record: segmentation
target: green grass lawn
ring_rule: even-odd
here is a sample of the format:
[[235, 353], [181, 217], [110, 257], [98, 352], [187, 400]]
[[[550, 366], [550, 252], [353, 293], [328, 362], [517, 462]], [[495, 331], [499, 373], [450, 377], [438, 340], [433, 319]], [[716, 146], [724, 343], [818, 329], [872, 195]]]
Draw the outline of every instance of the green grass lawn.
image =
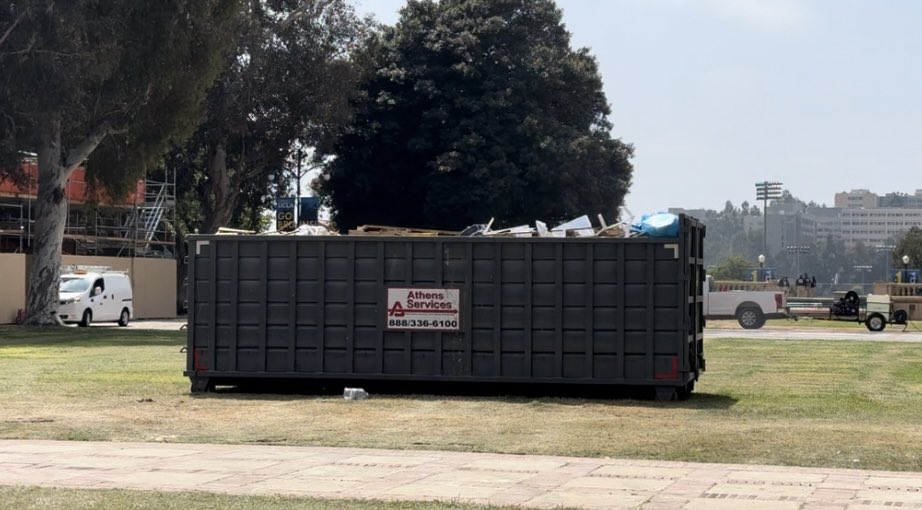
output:
[[142, 508], [146, 510], [249, 510], [253, 509], [268, 510], [288, 510], [293, 509], [316, 510], [509, 510], [515, 507], [488, 506], [447, 502], [395, 502], [305, 498], [273, 496], [233, 496], [205, 493], [137, 491], [121, 490], [76, 490], [68, 489], [0, 487], [0, 507], [19, 510], [51, 510], [64, 509], [73, 510]]
[[345, 446], [639, 458], [694, 461], [867, 468], [922, 471], [922, 344], [836, 341], [706, 340], [707, 369], [690, 401], [674, 403], [566, 398], [399, 396], [373, 396], [368, 401], [348, 402], [339, 396], [283, 395], [224, 393], [190, 396], [188, 380], [182, 376], [184, 333], [99, 328], [34, 331], [0, 327], [0, 438], [193, 442]]

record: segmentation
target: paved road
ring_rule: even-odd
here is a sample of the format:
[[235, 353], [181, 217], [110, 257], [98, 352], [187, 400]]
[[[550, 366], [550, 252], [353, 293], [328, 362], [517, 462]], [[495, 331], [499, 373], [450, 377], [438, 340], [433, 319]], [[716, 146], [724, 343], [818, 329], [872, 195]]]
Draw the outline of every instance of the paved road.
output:
[[178, 330], [183, 326], [187, 324], [186, 318], [184, 317], [180, 319], [150, 320], [137, 320], [129, 323], [128, 327], [132, 329], [161, 330]]
[[515, 505], [537, 508], [564, 506], [592, 509], [640, 508], [645, 509], [836, 509], [917, 508], [922, 505], [922, 473], [891, 472], [761, 466], [444, 452], [272, 446], [140, 443], [67, 442], [2, 440], [0, 444], [0, 484], [76, 488], [118, 488], [148, 490], [189, 490], [236, 494], [273, 494], [336, 498], [355, 498], [397, 500], [456, 500], [474, 503]]
[[[180, 330], [186, 323], [186, 318], [180, 319], [146, 320], [134, 320], [128, 323], [127, 329], [154, 330]], [[120, 327], [113, 323], [92, 323], [91, 328], [100, 328], [117, 329]], [[80, 327], [74, 324], [68, 327]]]
[[[705, 338], [740, 338], [763, 339], [794, 340], [826, 339], [833, 340], [858, 340], [912, 342], [922, 342], [922, 331], [916, 330], [911, 326], [905, 333], [902, 326], [890, 326], [883, 332], [873, 333], [863, 329], [847, 330], [832, 328], [807, 327], [801, 328], [765, 328], [757, 330], [747, 330], [736, 328], [723, 329], [719, 328], [709, 328], [705, 330]], [[184, 318], [173, 320], [144, 320], [134, 321], [129, 324], [129, 328], [134, 329], [163, 330], [178, 330], [187, 323]], [[111, 325], [94, 325], [94, 327], [116, 327]]]

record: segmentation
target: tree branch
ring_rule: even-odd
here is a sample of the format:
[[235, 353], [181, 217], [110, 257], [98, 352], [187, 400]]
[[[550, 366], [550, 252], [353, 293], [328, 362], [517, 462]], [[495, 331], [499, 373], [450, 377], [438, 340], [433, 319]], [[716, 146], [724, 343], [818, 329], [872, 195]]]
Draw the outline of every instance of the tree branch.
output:
[[[32, 8], [26, 7], [23, 11], [6, 31], [0, 37], [0, 47], [11, 34], [16, 27], [30, 12]], [[51, 15], [56, 1], [52, 0], [48, 4], [45, 10], [45, 14]], [[33, 33], [33, 37], [31, 39], [34, 41], [36, 37], [37, 33]]]
[[330, 2], [327, 0], [305, 0], [281, 22], [279, 26], [284, 31], [293, 24], [303, 18], [313, 19], [318, 17], [328, 6]]
[[49, 55], [55, 57], [60, 57], [75, 58], [86, 54], [76, 53], [67, 53], [50, 50], [34, 49], [30, 46], [30, 47], [20, 50], [1, 53], [3, 55], [20, 55], [30, 53]]
[[71, 150], [67, 150], [66, 155], [65, 168], [65, 172], [69, 173], [85, 161], [107, 135], [111, 132], [112, 128], [109, 122], [104, 122], [99, 125], [85, 138]]
[[241, 169], [240, 167], [235, 174], [235, 176], [238, 187], [244, 183], [248, 180], [260, 174], [262, 170], [261, 168], [253, 168], [248, 171], [244, 172], [243, 169], [244, 165], [241, 165]]
[[0, 37], [0, 47], [2, 45], [16, 27], [23, 19], [25, 16], [27, 11], [24, 11]]

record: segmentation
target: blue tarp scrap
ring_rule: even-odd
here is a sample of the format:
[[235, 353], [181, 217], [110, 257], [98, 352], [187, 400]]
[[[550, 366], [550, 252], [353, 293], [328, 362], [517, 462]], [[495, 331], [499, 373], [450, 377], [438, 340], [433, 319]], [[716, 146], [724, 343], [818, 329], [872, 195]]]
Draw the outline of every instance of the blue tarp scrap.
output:
[[631, 225], [631, 233], [642, 235], [649, 237], [677, 237], [679, 232], [679, 217], [671, 213], [661, 213], [644, 214]]

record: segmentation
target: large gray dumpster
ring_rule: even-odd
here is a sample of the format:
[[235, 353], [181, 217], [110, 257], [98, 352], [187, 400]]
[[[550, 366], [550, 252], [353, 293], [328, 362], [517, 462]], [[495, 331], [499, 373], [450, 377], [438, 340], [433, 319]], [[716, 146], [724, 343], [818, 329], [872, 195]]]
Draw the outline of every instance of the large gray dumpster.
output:
[[189, 313], [187, 374], [195, 392], [258, 379], [305, 379], [373, 383], [427, 381], [600, 385], [639, 385], [655, 387], [660, 398], [688, 395], [704, 368], [702, 288], [704, 226], [683, 215], [678, 238], [594, 238], [404, 237], [189, 236]]

